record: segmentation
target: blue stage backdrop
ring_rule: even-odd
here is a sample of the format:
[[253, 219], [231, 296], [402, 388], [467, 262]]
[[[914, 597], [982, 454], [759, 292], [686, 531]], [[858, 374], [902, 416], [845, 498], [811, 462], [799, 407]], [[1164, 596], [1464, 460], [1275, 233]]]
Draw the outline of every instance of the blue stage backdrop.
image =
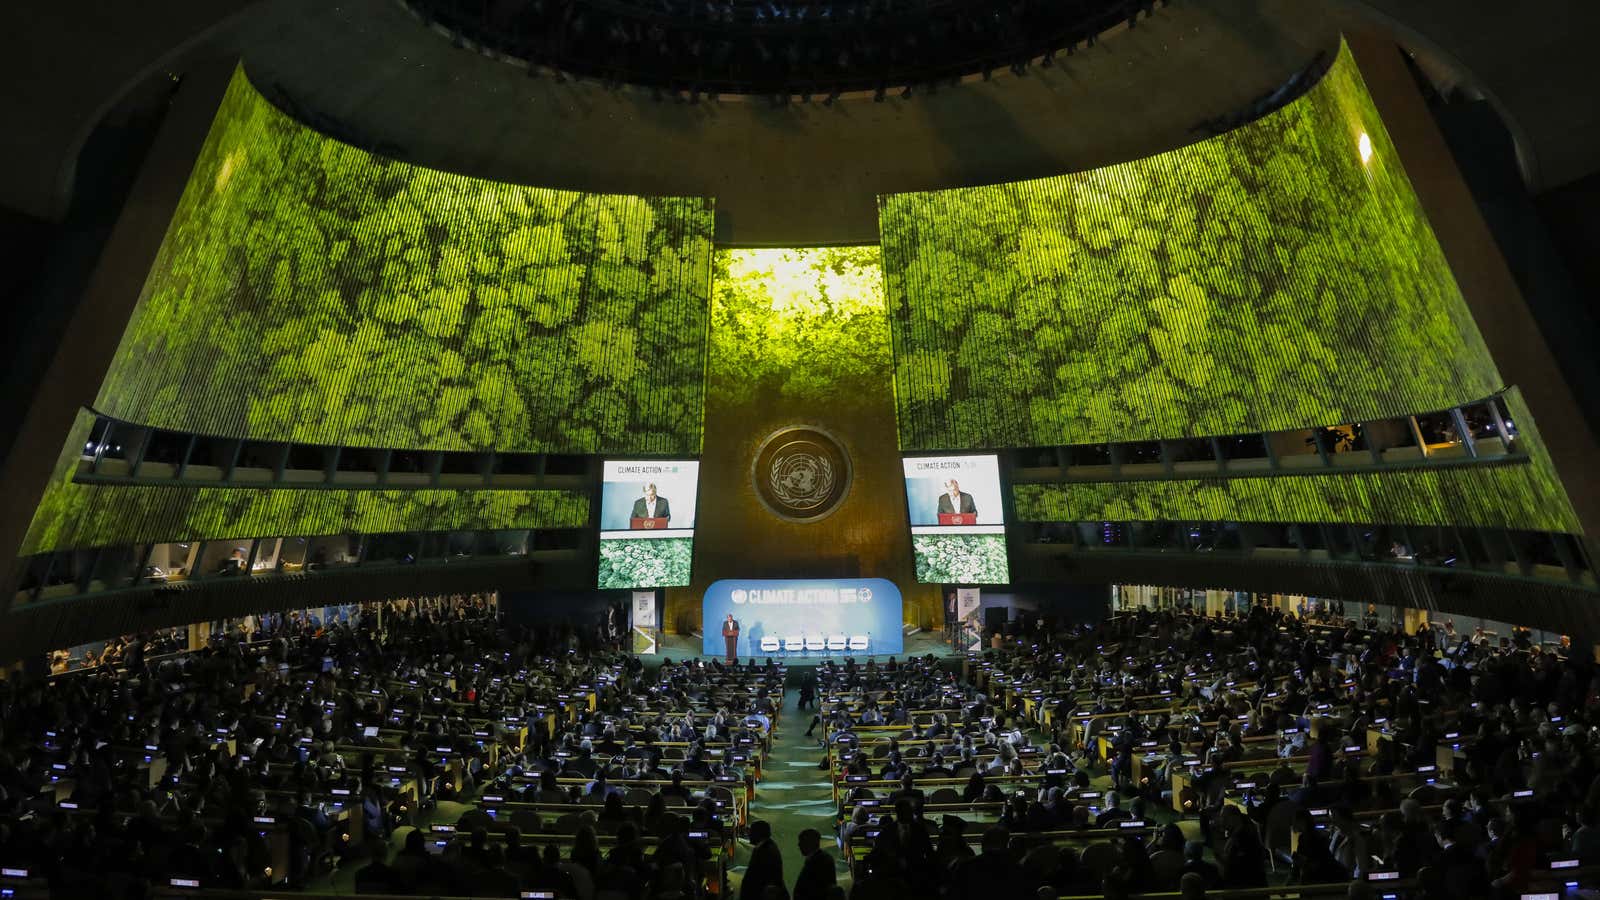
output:
[[897, 587], [887, 579], [788, 580], [726, 579], [712, 583], [703, 597], [703, 653], [723, 657], [726, 647], [721, 627], [730, 613], [740, 625], [736, 654], [741, 657], [784, 657], [900, 654], [903, 650], [902, 597]]

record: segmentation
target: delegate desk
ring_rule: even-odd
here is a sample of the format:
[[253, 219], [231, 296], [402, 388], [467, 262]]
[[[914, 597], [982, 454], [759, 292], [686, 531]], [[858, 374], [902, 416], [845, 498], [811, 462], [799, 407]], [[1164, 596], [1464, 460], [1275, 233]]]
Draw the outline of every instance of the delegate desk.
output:
[[[1600, 882], [1600, 867], [1581, 867], [1575, 859], [1553, 860], [1550, 867], [1535, 869], [1530, 872], [1530, 883], [1521, 896], [1547, 896], [1559, 898], [1566, 893], [1575, 893], [1581, 888], [1591, 888]], [[1212, 900], [1341, 900], [1350, 894], [1350, 881], [1341, 882], [1253, 888], [1213, 888], [1205, 895]], [[1376, 871], [1367, 875], [1372, 886], [1385, 897], [1413, 897], [1419, 885], [1415, 880], [1400, 879], [1397, 871]], [[1182, 895], [1175, 891], [1131, 894], [1125, 900], [1181, 900]], [[1063, 893], [1058, 895], [1058, 900], [1101, 900], [1102, 894], [1083, 894]]]
[[[868, 776], [847, 776], [842, 780], [832, 780], [832, 800], [836, 806], [842, 804], [841, 793], [847, 794], [861, 788], [871, 791], [874, 797], [887, 796], [900, 788], [900, 781], [888, 781]], [[1038, 788], [1048, 776], [1045, 772], [1036, 771], [1018, 775], [985, 775], [985, 784], [1021, 790]], [[959, 792], [966, 788], [969, 776], [944, 778], [923, 778], [915, 779], [916, 788], [929, 795], [947, 787]]]
[[[748, 782], [742, 783], [738, 780], [717, 781], [682, 779], [681, 785], [700, 797], [710, 797], [719, 809], [731, 809], [734, 815], [734, 826], [742, 829], [749, 820], [749, 804], [753, 791]], [[616, 780], [612, 785], [625, 791], [632, 788], [656, 791], [671, 784], [670, 780], [629, 780]], [[590, 782], [588, 778], [559, 777], [556, 782], [563, 787], [577, 786], [581, 789]], [[537, 790], [539, 776], [515, 776], [513, 781], [529, 785], [532, 789]], [[731, 799], [726, 799], [709, 793], [714, 789], [726, 790]], [[488, 795], [501, 797], [496, 805], [509, 806], [515, 801], [505, 800], [503, 795]], [[583, 804], [558, 804], [572, 807], [573, 811], [583, 811]]]
[[[712, 831], [691, 830], [687, 834], [692, 846], [707, 851], [711, 865], [710, 871], [703, 871], [694, 878], [711, 896], [723, 896], [722, 890], [727, 884], [727, 872], [734, 853], [734, 840], [731, 835]], [[524, 847], [542, 848], [553, 844], [568, 856], [574, 845], [575, 832], [538, 831], [520, 830], [519, 840]], [[427, 827], [427, 843], [431, 852], [444, 853], [452, 844], [462, 848], [471, 835], [453, 825], [437, 824]], [[513, 825], [511, 821], [501, 822], [497, 817], [494, 825], [488, 829], [491, 846], [504, 843], [506, 833]], [[616, 834], [597, 830], [595, 837], [603, 853], [617, 844]], [[641, 834], [637, 841], [646, 848], [655, 848], [660, 842], [655, 835]]]
[[[1048, 844], [1060, 847], [1084, 846], [1111, 841], [1119, 837], [1134, 835], [1145, 838], [1147, 843], [1151, 842], [1160, 828], [1156, 824], [1142, 820], [1123, 820], [1114, 828], [1061, 829], [1016, 832], [1013, 836], [1023, 838], [1029, 845]], [[846, 840], [843, 852], [853, 877], [859, 863], [869, 855], [878, 832], [875, 824], [856, 832]], [[964, 840], [971, 846], [975, 854], [981, 850], [982, 834], [969, 832], [963, 835]]]

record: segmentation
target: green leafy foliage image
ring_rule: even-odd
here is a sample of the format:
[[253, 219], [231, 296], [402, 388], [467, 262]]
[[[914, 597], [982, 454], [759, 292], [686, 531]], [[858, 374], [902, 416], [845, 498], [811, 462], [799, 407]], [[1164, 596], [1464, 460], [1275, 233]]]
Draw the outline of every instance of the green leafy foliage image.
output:
[[696, 453], [700, 450], [711, 265], [712, 210], [707, 198], [601, 195], [526, 187], [449, 174], [379, 157], [320, 135], [272, 107], [239, 71], [225, 96], [96, 403], [106, 415], [157, 427], [229, 437], [406, 449], [587, 453]]
[[1556, 496], [1540, 489], [1544, 484], [1526, 463], [1471, 468], [1467, 467], [1373, 473], [1336, 473], [1270, 477], [1211, 478], [1176, 481], [1145, 481], [1016, 485], [1013, 490], [1019, 520], [1059, 522], [1094, 521], [1188, 521], [1372, 523], [1506, 528], [1575, 533], [1581, 530], [1563, 492]]
[[1582, 534], [1582, 526], [1519, 389], [1511, 388], [1503, 397], [1517, 427], [1519, 455], [1490, 463], [1353, 472], [1310, 470], [1291, 475], [1246, 475], [1175, 480], [1142, 480], [1013, 485], [1012, 492], [1017, 519], [1034, 522], [1126, 521], [1197, 521], [1395, 524], [1507, 529]]
[[912, 539], [917, 581], [924, 583], [970, 584], [1004, 584], [1010, 581], [1004, 534], [913, 534]]
[[600, 556], [598, 586], [602, 589], [620, 589], [682, 586], [690, 584], [693, 539], [689, 537], [653, 539], [601, 539], [599, 549]]
[[901, 447], [907, 450], [1043, 446], [1229, 434], [1368, 420], [1448, 407], [1492, 394], [1503, 386], [1353, 61], [1346, 49], [1316, 86], [1278, 111], [1228, 133], [1156, 156], [1084, 172], [1018, 183], [883, 196], [879, 204]]
[[19, 556], [70, 548], [125, 545], [171, 541], [394, 533], [579, 528], [589, 521], [589, 498], [581, 492], [554, 490], [495, 490], [427, 489], [412, 490], [214, 487], [82, 483], [73, 480], [78, 458], [95, 418], [86, 411], [81, 413], [21, 546]]
[[890, 357], [888, 328], [884, 315], [882, 270], [879, 247], [851, 247], [729, 250], [715, 253], [711, 340], [710, 390], [714, 402], [725, 407], [754, 403], [823, 404], [862, 394], [879, 394], [890, 389], [885, 374]]

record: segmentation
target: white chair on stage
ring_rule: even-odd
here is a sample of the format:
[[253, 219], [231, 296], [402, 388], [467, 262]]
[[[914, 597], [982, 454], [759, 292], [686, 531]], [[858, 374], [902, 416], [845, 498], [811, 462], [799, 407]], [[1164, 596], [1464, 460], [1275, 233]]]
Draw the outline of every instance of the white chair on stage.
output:
[[812, 652], [822, 652], [826, 650], [827, 645], [824, 637], [820, 634], [814, 634], [805, 636], [804, 647], [808, 654]]
[[781, 641], [775, 636], [763, 636], [760, 640], [759, 646], [762, 653], [774, 653], [781, 649]]
[[786, 635], [783, 640], [783, 648], [786, 654], [794, 654], [804, 652], [804, 639], [802, 635]]
[[827, 650], [830, 654], [845, 651], [848, 645], [848, 641], [847, 636], [841, 633], [828, 636], [827, 642]]
[[860, 652], [867, 651], [870, 647], [870, 635], [854, 635], [849, 638], [848, 645], [848, 649], [853, 652]]

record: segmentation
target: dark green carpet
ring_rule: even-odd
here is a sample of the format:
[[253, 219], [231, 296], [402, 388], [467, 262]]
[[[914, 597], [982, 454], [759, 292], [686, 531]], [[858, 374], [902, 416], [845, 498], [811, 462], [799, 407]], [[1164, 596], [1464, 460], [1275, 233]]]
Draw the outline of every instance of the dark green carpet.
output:
[[[826, 771], [817, 767], [823, 755], [816, 739], [804, 737], [813, 712], [797, 710], [798, 690], [792, 683], [784, 695], [782, 713], [751, 811], [752, 818], [764, 820], [770, 824], [783, 856], [786, 887], [791, 888], [803, 862], [797, 843], [798, 834], [807, 827], [821, 832], [823, 851], [835, 858], [840, 883], [848, 886], [848, 877], [834, 841], [835, 812]], [[749, 847], [741, 842], [732, 881], [739, 882], [749, 854]], [[794, 682], [800, 673], [792, 671], [790, 681]]]

